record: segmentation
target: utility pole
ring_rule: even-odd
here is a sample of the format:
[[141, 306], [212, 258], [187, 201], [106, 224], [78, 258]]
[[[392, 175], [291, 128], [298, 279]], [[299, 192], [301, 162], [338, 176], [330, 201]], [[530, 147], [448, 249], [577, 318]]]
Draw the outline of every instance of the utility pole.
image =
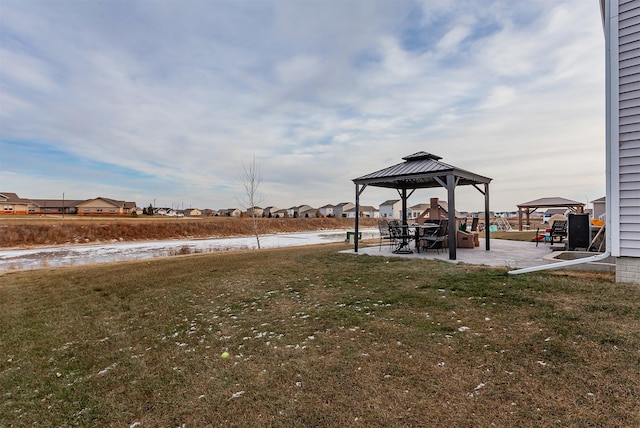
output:
[[63, 204], [62, 209], [62, 216], [64, 219], [65, 211], [65, 194], [63, 191], [62, 196], [62, 200]]

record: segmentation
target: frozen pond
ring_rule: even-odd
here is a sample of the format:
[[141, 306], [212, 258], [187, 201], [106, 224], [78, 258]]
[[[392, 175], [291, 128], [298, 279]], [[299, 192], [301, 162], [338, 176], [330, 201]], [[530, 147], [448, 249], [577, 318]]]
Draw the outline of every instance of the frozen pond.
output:
[[[247, 249], [257, 249], [256, 237], [229, 238], [130, 242], [88, 245], [71, 245], [25, 249], [0, 250], [0, 271], [74, 265], [131, 260], [138, 260], [182, 254], [213, 252]], [[345, 241], [346, 235], [346, 230], [331, 230], [314, 232], [260, 235], [261, 248], [271, 248], [309, 245]], [[362, 231], [362, 239], [368, 239], [378, 238], [378, 229], [367, 229]]]

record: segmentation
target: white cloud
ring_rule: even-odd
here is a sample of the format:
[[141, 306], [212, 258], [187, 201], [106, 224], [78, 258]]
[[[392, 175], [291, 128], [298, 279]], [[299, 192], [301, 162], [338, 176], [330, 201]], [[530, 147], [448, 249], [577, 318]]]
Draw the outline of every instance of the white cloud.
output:
[[[3, 141], [47, 144], [74, 157], [122, 166], [146, 178], [132, 178], [128, 190], [115, 183], [111, 197], [147, 199], [166, 191], [168, 200], [190, 198], [194, 205], [213, 207], [234, 205], [233, 188], [238, 184], [240, 164], [255, 155], [264, 172], [264, 195], [268, 205], [289, 206], [304, 202], [320, 206], [354, 198], [352, 178], [401, 161], [401, 157], [423, 149], [444, 157], [444, 161], [494, 178], [492, 197], [497, 210], [550, 193], [589, 193], [595, 198], [604, 193], [604, 110], [603, 40], [598, 4], [575, 0], [533, 3], [516, 1], [470, 2], [191, 2], [133, 3], [93, 2], [77, 7], [77, 3], [11, 2], [3, 4], [0, 72], [3, 76], [0, 136]], [[62, 187], [101, 188], [111, 176], [88, 182], [80, 173], [59, 178]], [[375, 205], [396, 195], [368, 188], [363, 203]], [[551, 155], [563, 166], [547, 177], [537, 172]], [[51, 187], [35, 177], [23, 193], [28, 197]], [[3, 171], [0, 176], [5, 191], [25, 187]], [[480, 198], [465, 208], [472, 209], [483, 202]], [[428, 191], [415, 196], [429, 200]]]
[[471, 29], [469, 25], [458, 25], [453, 28], [446, 33], [444, 37], [437, 43], [436, 49], [441, 52], [450, 53], [456, 49], [460, 43], [468, 37], [471, 33]]

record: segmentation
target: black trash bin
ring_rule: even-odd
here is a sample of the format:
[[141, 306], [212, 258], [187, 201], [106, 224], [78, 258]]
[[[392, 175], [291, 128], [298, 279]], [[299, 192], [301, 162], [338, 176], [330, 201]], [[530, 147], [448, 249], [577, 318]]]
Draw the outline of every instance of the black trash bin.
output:
[[590, 244], [591, 237], [590, 226], [590, 214], [568, 214], [568, 248], [571, 252], [577, 249], [582, 249], [587, 250]]

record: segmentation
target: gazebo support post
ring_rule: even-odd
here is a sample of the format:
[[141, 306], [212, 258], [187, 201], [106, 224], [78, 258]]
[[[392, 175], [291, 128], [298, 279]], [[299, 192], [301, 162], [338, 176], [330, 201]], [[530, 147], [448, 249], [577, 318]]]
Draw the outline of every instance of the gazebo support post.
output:
[[456, 255], [457, 235], [455, 200], [455, 176], [448, 173], [446, 182], [448, 202], [448, 231], [449, 253], [449, 260], [456, 260], [457, 254]]
[[408, 235], [407, 209], [407, 188], [403, 186], [401, 190], [402, 210], [402, 243], [400, 248], [396, 251], [399, 253], [411, 253]]
[[490, 219], [489, 188], [489, 184], [485, 182], [484, 187], [485, 211], [485, 245], [486, 251], [490, 251]]
[[363, 184], [361, 188], [358, 184], [355, 184], [355, 208], [356, 214], [355, 219], [354, 249], [355, 254], [358, 252], [359, 242], [358, 238], [359, 234], [359, 228], [360, 206], [360, 196], [363, 192], [367, 186], [367, 184]]
[[523, 227], [522, 212], [522, 208], [520, 207], [518, 207], [518, 229], [519, 231], [523, 231]]
[[403, 188], [401, 193], [402, 207], [402, 222], [403, 228], [406, 228], [408, 224], [407, 221], [407, 197], [406, 188]]
[[359, 199], [360, 195], [359, 186], [360, 185], [356, 184], [355, 201], [355, 208], [356, 212], [355, 221], [354, 246], [354, 252], [357, 253], [358, 251], [359, 239], [358, 241], [359, 227], [359, 212], [360, 204]]

